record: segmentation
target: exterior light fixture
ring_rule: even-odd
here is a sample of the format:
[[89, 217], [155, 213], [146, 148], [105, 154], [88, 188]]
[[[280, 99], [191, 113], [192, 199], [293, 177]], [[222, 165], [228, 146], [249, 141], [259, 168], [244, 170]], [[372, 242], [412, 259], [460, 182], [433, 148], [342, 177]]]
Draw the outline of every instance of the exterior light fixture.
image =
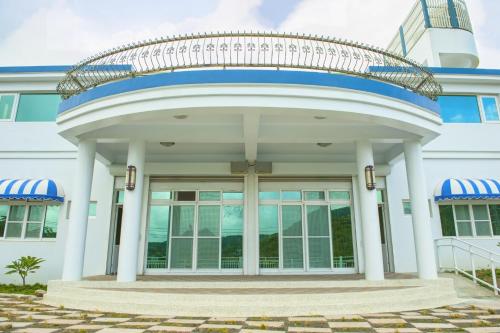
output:
[[369, 165], [365, 167], [365, 176], [366, 188], [371, 191], [376, 189], [375, 171], [373, 165]]
[[160, 142], [160, 146], [161, 145], [165, 147], [171, 147], [175, 145], [175, 142]]
[[130, 191], [132, 191], [135, 189], [136, 183], [136, 167], [132, 165], [129, 165], [127, 168], [125, 183], [126, 189]]
[[323, 120], [327, 118], [324, 116], [314, 116], [314, 119], [321, 120]]
[[331, 143], [317, 143], [318, 146], [324, 148], [329, 146], [333, 144]]
[[177, 119], [181, 119], [179, 120], [185, 119], [189, 116], [185, 115], [175, 115], [174, 118]]

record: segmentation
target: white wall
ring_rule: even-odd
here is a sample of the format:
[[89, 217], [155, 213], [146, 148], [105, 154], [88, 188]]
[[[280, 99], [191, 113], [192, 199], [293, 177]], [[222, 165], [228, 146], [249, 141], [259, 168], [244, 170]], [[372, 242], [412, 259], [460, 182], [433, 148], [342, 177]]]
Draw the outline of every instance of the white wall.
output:
[[[66, 199], [60, 210], [57, 238], [53, 240], [22, 240], [0, 239], [0, 283], [20, 283], [18, 275], [4, 275], [5, 266], [19, 257], [29, 255], [45, 259], [39, 271], [28, 278], [28, 283], [43, 282], [52, 279], [57, 279], [61, 277], [65, 246], [65, 237], [67, 226], [69, 222], [66, 218], [67, 203], [71, 198], [75, 161], [74, 159], [8, 159], [2, 158], [0, 162], [0, 172], [1, 178], [51, 178], [62, 184], [66, 194]], [[84, 275], [90, 275], [105, 274], [111, 202], [113, 177], [108, 174], [107, 167], [96, 161], [94, 180], [91, 200], [97, 201], [97, 217], [90, 220], [88, 228]]]

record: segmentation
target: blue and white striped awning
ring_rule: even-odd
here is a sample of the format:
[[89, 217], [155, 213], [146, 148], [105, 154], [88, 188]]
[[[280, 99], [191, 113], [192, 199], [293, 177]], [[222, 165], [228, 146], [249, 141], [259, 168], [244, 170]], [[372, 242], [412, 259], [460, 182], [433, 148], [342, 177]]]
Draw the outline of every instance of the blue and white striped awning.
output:
[[64, 192], [62, 186], [57, 183], [56, 181], [48, 179], [0, 179], [0, 200], [18, 200], [41, 201], [53, 201], [64, 202]]
[[450, 178], [442, 181], [436, 188], [434, 194], [435, 201], [453, 200], [476, 199], [500, 199], [500, 181], [493, 179], [464, 179]]

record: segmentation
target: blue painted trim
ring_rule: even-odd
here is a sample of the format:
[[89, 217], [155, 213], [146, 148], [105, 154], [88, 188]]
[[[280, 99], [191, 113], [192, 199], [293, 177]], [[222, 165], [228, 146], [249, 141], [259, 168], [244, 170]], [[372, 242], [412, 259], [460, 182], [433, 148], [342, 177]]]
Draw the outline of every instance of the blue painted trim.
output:
[[403, 55], [405, 58], [407, 55], [407, 49], [404, 34], [403, 26], [400, 26], [399, 31], [400, 39]]
[[[426, 69], [435, 74], [445, 74], [468, 75], [487, 75], [500, 76], [500, 69], [492, 69], [470, 68], [463, 68], [441, 67], [427, 67]], [[370, 66], [369, 69], [370, 72], [399, 72], [406, 71], [404, 72], [418, 71], [410, 67], [390, 66]]]
[[422, 10], [424, 18], [425, 28], [429, 28], [431, 27], [431, 23], [428, 8], [427, 1], [425, 0], [420, 0], [422, 8]]
[[[57, 66], [20, 66], [4, 67], [0, 67], [0, 74], [5, 73], [39, 73], [62, 72], [66, 72], [72, 69], [74, 66], [64, 65]], [[131, 70], [132, 66], [130, 65], [92, 65], [88, 66], [85, 66], [84, 69], [89, 71], [98, 70]]]
[[496, 199], [500, 199], [500, 194], [457, 194], [453, 195], [447, 195], [435, 196], [434, 199], [436, 201], [457, 200], [477, 200]]
[[428, 98], [397, 86], [374, 80], [340, 74], [333, 74], [316, 72], [275, 70], [194, 70], [186, 71], [163, 73], [133, 78], [126, 80], [114, 82], [91, 89], [61, 102], [58, 114], [83, 104], [104, 97], [128, 92], [165, 86], [203, 84], [253, 83], [268, 84], [290, 84], [334, 87], [362, 91], [382, 95], [411, 103], [437, 113], [440, 111], [438, 103]]
[[449, 12], [451, 26], [454, 28], [459, 28], [459, 24], [456, 10], [454, 0], [448, 0], [448, 14]]

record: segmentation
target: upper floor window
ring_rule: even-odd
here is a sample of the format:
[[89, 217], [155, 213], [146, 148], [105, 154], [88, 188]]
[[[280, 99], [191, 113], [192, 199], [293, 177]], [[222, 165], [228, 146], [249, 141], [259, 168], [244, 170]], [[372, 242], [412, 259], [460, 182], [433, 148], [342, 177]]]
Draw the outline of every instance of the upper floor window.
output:
[[0, 94], [0, 120], [10, 120], [12, 117], [13, 112], [14, 108], [15, 99], [16, 95], [14, 94]]
[[441, 117], [445, 123], [470, 123], [493, 122], [500, 122], [500, 117], [497, 99], [495, 96], [489, 96], [457, 95], [455, 96], [440, 96], [438, 100], [441, 110]]
[[46, 122], [55, 121], [59, 105], [61, 99], [59, 95], [55, 94], [21, 94], [19, 100], [16, 116], [16, 122]]
[[492, 96], [482, 96], [480, 97], [481, 101], [481, 104], [483, 113], [483, 117], [486, 122], [490, 122], [491, 121], [496, 122], [500, 121], [498, 106], [497, 100], [496, 97]]
[[441, 96], [437, 99], [441, 109], [441, 115], [443, 122], [448, 123], [480, 123], [481, 119], [478, 101], [476, 96]]

